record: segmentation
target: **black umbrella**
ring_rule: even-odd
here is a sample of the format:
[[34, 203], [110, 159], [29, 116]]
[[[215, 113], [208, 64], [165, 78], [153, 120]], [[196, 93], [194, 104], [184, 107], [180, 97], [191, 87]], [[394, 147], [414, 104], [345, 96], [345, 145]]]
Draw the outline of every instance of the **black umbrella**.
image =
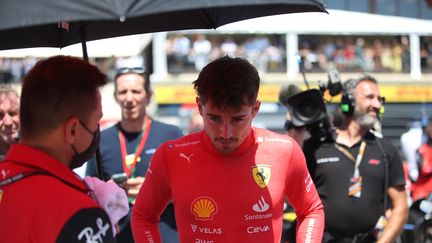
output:
[[[225, 24], [246, 19], [271, 15], [301, 12], [326, 12], [320, 0], [12, 0], [8, 1], [4, 0], [0, 2], [0, 50], [33, 47], [57, 47], [61, 48], [73, 44], [82, 42], [84, 58], [87, 58], [86, 41], [133, 34], [190, 29], [214, 29]], [[295, 23], [274, 23], [278, 24], [297, 24]]]
[[[271, 15], [302, 12], [326, 12], [321, 0], [1, 0], [0, 5], [0, 50], [35, 47], [62, 47], [81, 42], [83, 47], [83, 53], [84, 59], [88, 60], [86, 45], [86, 41], [133, 34], [190, 29], [214, 29], [225, 24], [246, 19]], [[97, 151], [96, 158], [98, 166], [99, 177], [103, 178], [101, 165]], [[295, 23], [274, 23], [278, 24], [297, 24]]]

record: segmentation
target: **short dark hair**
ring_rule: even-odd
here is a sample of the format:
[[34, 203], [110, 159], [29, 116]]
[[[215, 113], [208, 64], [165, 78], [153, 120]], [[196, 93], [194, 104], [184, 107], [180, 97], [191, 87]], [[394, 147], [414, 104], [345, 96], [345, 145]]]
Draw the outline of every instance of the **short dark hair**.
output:
[[29, 72], [25, 77], [22, 84], [20, 111], [21, 129], [21, 134], [22, 138], [40, 135], [51, 131], [59, 126], [64, 121], [72, 117], [76, 117], [85, 122], [87, 122], [91, 113], [95, 108], [95, 101], [98, 88], [106, 84], [106, 76], [95, 66], [79, 58], [67, 56], [56, 56], [43, 60], [39, 61]]
[[235, 58], [224, 56], [206, 65], [199, 74], [198, 79], [192, 83], [202, 103], [206, 103], [211, 100], [212, 105], [221, 110], [231, 108], [240, 109], [243, 104], [251, 105], [255, 104], [258, 94], [260, 83], [260, 77], [255, 67], [248, 61], [244, 58], [239, 57]]

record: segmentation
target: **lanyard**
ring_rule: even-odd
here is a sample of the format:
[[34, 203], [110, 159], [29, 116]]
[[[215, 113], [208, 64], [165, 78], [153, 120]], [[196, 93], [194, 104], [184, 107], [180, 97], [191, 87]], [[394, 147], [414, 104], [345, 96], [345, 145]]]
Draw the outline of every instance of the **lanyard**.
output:
[[135, 151], [135, 155], [134, 155], [132, 163], [128, 166], [126, 157], [127, 155], [126, 140], [124, 134], [123, 134], [120, 129], [119, 134], [119, 136], [121, 152], [124, 172], [126, 173], [128, 177], [132, 174], [132, 170], [133, 171], [145, 145], [150, 131], [151, 124], [152, 120], [146, 118], [145, 121], [145, 130], [144, 130], [139, 144]]
[[364, 141], [362, 141], [357, 157], [354, 159], [353, 155], [347, 150], [343, 147], [337, 144], [335, 144], [335, 147], [352, 161], [354, 162], [354, 173], [353, 177], [358, 178], [360, 177], [359, 169], [358, 169], [365, 151], [366, 146], [366, 142]]
[[[93, 198], [94, 199], [95, 199], [94, 195], [91, 193], [93, 193], [88, 187], [86, 183], [84, 183], [87, 189], [88, 190], [82, 191], [84, 190], [75, 185], [62, 178], [50, 173], [46, 171], [38, 170], [34, 170], [32, 171], [19, 173], [10, 177], [0, 180], [0, 188], [9, 185], [26, 178], [31, 176], [38, 175], [44, 175], [53, 177], [67, 185], [79, 191], [87, 194]], [[32, 168], [34, 167], [32, 166], [28, 166]], [[3, 162], [6, 163], [8, 162]]]
[[27, 173], [20, 173], [11, 177], [5, 179], [0, 181], [0, 187], [6, 186], [20, 180], [25, 178], [26, 177], [37, 174], [39, 174], [35, 171]]
[[352, 161], [354, 162], [354, 171], [353, 175], [350, 180], [350, 185], [348, 191], [348, 195], [351, 197], [359, 198], [361, 197], [362, 185], [362, 178], [360, 175], [359, 168], [366, 146], [366, 142], [364, 141], [363, 140], [360, 146], [358, 154], [356, 159], [354, 159], [353, 155], [346, 149], [343, 147], [335, 143], [335, 147], [345, 155]]

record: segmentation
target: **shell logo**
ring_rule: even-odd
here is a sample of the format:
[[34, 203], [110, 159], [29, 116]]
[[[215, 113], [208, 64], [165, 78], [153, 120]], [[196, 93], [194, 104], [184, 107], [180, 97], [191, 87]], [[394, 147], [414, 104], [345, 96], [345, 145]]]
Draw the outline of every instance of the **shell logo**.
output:
[[194, 200], [191, 206], [191, 210], [194, 215], [196, 220], [213, 220], [213, 216], [217, 213], [217, 206], [215, 202], [212, 198], [204, 196], [200, 197], [199, 197]]

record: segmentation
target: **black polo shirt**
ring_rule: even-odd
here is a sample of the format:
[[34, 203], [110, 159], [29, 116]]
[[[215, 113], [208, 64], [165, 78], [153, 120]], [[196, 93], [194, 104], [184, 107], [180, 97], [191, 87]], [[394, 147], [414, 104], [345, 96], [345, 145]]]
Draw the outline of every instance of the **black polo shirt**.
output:
[[336, 147], [334, 142], [318, 143], [311, 140], [305, 141], [304, 150], [309, 170], [324, 206], [326, 230], [331, 232], [350, 235], [353, 234], [366, 232], [373, 229], [383, 212], [384, 189], [385, 183], [385, 167], [384, 157], [376, 141], [379, 140], [388, 157], [388, 170], [389, 186], [399, 186], [405, 184], [402, 161], [398, 151], [389, 140], [378, 138], [373, 133], [367, 133], [362, 140], [350, 147], [341, 144], [337, 144], [343, 147], [351, 153], [356, 159], [362, 141], [366, 141], [366, 146], [363, 157], [359, 166], [360, 176], [362, 176], [362, 190], [361, 197], [357, 198], [348, 196], [348, 191], [350, 184], [350, 180], [354, 172], [354, 162], [338, 149]]

